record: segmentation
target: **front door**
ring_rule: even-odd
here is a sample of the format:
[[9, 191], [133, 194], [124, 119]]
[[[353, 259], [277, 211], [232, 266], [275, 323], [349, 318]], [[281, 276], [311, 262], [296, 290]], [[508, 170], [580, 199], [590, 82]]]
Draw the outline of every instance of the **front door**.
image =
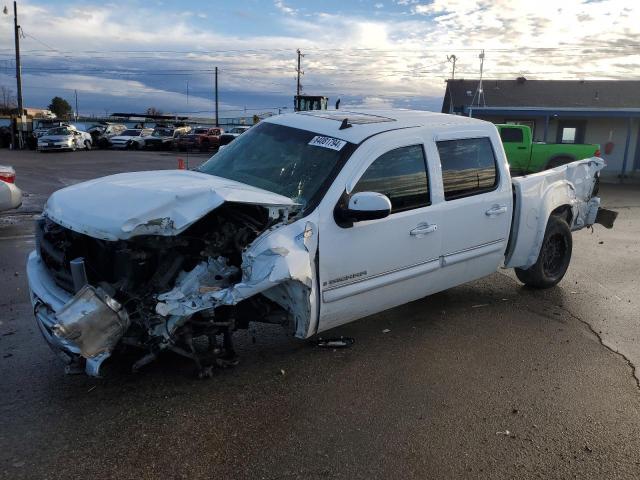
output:
[[[321, 295], [319, 331], [324, 330], [350, 321], [425, 296], [430, 290], [430, 278], [440, 267], [441, 232], [438, 226], [441, 221], [440, 210], [431, 201], [426, 155], [422, 139], [414, 134], [399, 132], [391, 145], [388, 138], [383, 142], [374, 138], [358, 149], [345, 168], [348, 178], [341, 176], [342, 184], [328, 193], [320, 206], [319, 267], [319, 280]], [[344, 195], [362, 191], [373, 191], [388, 196], [392, 205], [391, 215], [382, 219], [357, 222], [348, 227], [338, 225], [334, 217], [334, 208]]]

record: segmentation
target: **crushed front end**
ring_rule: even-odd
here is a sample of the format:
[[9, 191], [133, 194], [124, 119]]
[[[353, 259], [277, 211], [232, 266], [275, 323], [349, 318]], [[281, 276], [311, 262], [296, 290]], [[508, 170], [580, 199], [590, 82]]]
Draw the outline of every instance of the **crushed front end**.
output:
[[300, 220], [289, 223], [289, 210], [229, 202], [213, 210], [184, 230], [172, 235], [165, 234], [172, 222], [161, 222], [154, 227], [165, 229], [162, 234], [144, 234], [122, 240], [105, 240], [72, 230], [44, 216], [36, 225], [37, 248], [28, 257], [27, 271], [35, 317], [45, 339], [65, 362], [69, 373], [83, 371], [92, 376], [99, 376], [102, 364], [108, 358], [131, 349], [139, 352], [132, 366], [133, 372], [153, 361], [163, 352], [171, 352], [192, 359], [200, 376], [208, 376], [214, 366], [228, 366], [237, 362], [232, 340], [234, 331], [247, 328], [251, 321], [282, 324], [300, 338], [306, 338], [311, 330], [315, 252], [317, 235], [314, 224]]

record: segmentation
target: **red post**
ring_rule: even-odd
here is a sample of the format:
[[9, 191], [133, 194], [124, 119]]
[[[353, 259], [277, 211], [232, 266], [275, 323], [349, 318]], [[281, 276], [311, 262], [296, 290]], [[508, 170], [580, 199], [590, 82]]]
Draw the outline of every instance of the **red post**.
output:
[[178, 169], [184, 170], [185, 168], [185, 163], [183, 159], [182, 158], [178, 158]]

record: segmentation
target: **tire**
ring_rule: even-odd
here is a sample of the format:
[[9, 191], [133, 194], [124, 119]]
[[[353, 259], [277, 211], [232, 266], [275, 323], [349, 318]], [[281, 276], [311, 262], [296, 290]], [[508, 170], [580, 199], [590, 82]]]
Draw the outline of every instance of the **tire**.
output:
[[540, 252], [536, 263], [527, 269], [523, 269], [515, 268], [515, 272], [518, 279], [527, 286], [538, 289], [544, 289], [552, 287], [558, 284], [564, 276], [568, 268], [570, 262], [572, 250], [572, 238], [570, 229], [566, 221], [559, 217], [552, 215], [549, 219], [546, 228]]
[[140, 147], [138, 142], [134, 141], [130, 142], [128, 149], [129, 148], [131, 150], [138, 150], [139, 148]]
[[84, 143], [85, 150], [91, 150], [92, 146], [90, 141], [89, 140], [85, 140]]
[[199, 150], [201, 153], [205, 153], [209, 151], [210, 147], [209, 142], [207, 141], [202, 141]]
[[551, 169], [563, 165], [564, 165], [572, 162], [576, 160], [570, 157], [563, 156], [559, 156], [559, 157], [552, 158], [547, 164], [545, 168], [545, 170]]

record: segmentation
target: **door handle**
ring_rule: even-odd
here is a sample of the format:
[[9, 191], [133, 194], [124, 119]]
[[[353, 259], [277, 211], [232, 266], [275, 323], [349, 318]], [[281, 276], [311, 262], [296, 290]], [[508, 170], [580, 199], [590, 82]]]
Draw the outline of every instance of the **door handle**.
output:
[[518, 147], [517, 148], [517, 149], [521, 150], [525, 150], [528, 148], [525, 146], [520, 146]]
[[437, 224], [421, 223], [409, 232], [411, 236], [421, 237], [429, 233], [435, 232], [437, 229]]
[[488, 210], [484, 213], [488, 216], [496, 216], [507, 212], [507, 207], [504, 205], [494, 205]]

